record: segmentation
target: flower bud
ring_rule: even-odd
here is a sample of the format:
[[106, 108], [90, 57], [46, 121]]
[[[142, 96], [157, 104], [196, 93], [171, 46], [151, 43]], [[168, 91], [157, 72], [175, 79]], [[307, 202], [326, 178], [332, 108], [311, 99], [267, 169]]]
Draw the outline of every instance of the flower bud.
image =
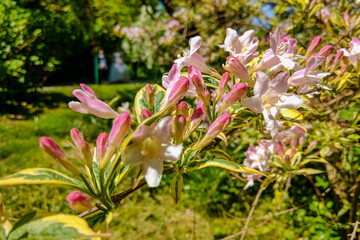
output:
[[174, 143], [176, 144], [180, 144], [182, 141], [182, 137], [185, 131], [186, 122], [186, 118], [182, 115], [177, 115], [174, 120], [173, 122], [174, 126]]
[[71, 193], [67, 195], [66, 199], [68, 202], [71, 209], [76, 210], [80, 212], [83, 212], [89, 210], [91, 207], [91, 200], [89, 196], [80, 192], [81, 191], [72, 191]]
[[145, 89], [145, 97], [147, 101], [149, 109], [151, 110], [153, 108], [155, 99], [155, 94], [150, 84], [146, 84]]
[[184, 97], [184, 96], [187, 92], [190, 86], [190, 82], [188, 78], [182, 77], [176, 82], [174, 86], [171, 90], [168, 97], [167, 96], [166, 106], [170, 106], [176, 103]]
[[107, 149], [108, 143], [108, 136], [106, 132], [99, 134], [96, 142], [98, 158], [98, 162], [100, 165], [101, 161], [101, 160], [105, 155]]
[[190, 121], [188, 128], [187, 126], [187, 131], [186, 135], [187, 137], [190, 136], [191, 133], [197, 129], [201, 122], [201, 120], [205, 112], [205, 110], [201, 107], [199, 107], [195, 109], [190, 119], [187, 120]]
[[248, 73], [246, 68], [244, 66], [240, 61], [240, 60], [233, 56], [228, 56], [227, 59], [226, 65], [222, 67], [226, 70], [234, 74], [239, 78], [244, 81], [252, 84], [252, 81]]
[[177, 107], [177, 115], [182, 115], [187, 118], [189, 114], [188, 113], [188, 104], [185, 102], [183, 101], [179, 103]]
[[145, 109], [142, 109], [140, 114], [142, 119], [144, 120], [152, 116], [153, 115], [149, 110]]
[[122, 141], [129, 131], [131, 126], [131, 119], [129, 113], [125, 112], [121, 113], [118, 117], [114, 119], [111, 131], [110, 132], [108, 140], [109, 140], [108, 148], [106, 152], [104, 159], [105, 160], [101, 162], [100, 167], [102, 169], [107, 165], [112, 155], [117, 149], [120, 145]]
[[216, 94], [215, 102], [217, 102], [221, 97], [224, 93], [229, 80], [230, 80], [229, 73], [227, 72], [225, 72], [222, 77], [218, 87], [217, 96]]
[[70, 132], [70, 135], [72, 139], [75, 144], [77, 150], [80, 154], [80, 157], [83, 162], [91, 169], [92, 167], [92, 153], [89, 144], [85, 141], [81, 132], [79, 132], [76, 128], [72, 128]]
[[311, 43], [307, 50], [306, 55], [307, 58], [311, 56], [314, 53], [321, 43], [322, 39], [321, 36], [318, 36], [314, 38]]
[[199, 96], [205, 104], [206, 105], [210, 104], [209, 103], [205, 97], [205, 93], [204, 86], [200, 78], [196, 75], [192, 77], [192, 82], [194, 85], [196, 89], [196, 91]]
[[233, 105], [242, 98], [246, 96], [247, 92], [247, 85], [243, 83], [237, 83], [239, 84], [235, 84], [232, 90], [226, 95], [224, 100], [224, 104], [221, 109], [223, 110], [228, 107]]
[[320, 56], [327, 57], [331, 52], [333, 47], [332, 45], [328, 45], [324, 47], [316, 54], [316, 56]]
[[80, 174], [80, 172], [77, 168], [77, 167], [67, 160], [64, 153], [56, 143], [54, 140], [48, 137], [40, 137], [39, 142], [40, 147], [48, 154], [54, 159], [59, 162], [67, 169], [72, 172], [76, 174]]
[[229, 114], [224, 114], [219, 117], [212, 123], [208, 129], [208, 130], [203, 138], [200, 142], [196, 143], [193, 147], [194, 150], [201, 149], [208, 145], [212, 140], [228, 126], [231, 122], [231, 115]]

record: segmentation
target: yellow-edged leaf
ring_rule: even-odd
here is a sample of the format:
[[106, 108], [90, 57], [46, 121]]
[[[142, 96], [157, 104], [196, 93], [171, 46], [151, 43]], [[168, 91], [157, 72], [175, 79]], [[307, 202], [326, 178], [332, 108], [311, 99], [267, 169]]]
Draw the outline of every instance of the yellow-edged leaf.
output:
[[298, 111], [294, 109], [284, 109], [280, 111], [280, 118], [281, 120], [295, 125], [300, 127], [305, 131], [307, 131], [305, 126], [303, 122], [303, 115]]
[[183, 178], [182, 174], [177, 174], [172, 180], [170, 185], [171, 191], [173, 197], [175, 202], [178, 203], [178, 201], [181, 199], [181, 195], [183, 190]]
[[26, 240], [44, 239], [61, 240], [84, 239], [99, 239], [103, 234], [96, 233], [90, 228], [85, 220], [77, 216], [71, 215], [59, 214], [57, 215], [49, 216], [32, 220], [21, 225], [9, 233], [7, 240], [28, 239]]
[[71, 178], [66, 175], [51, 169], [41, 168], [32, 168], [28, 169], [25, 169], [19, 172], [5, 177], [0, 179], [0, 186], [8, 185], [31, 184], [50, 184], [65, 185], [81, 189], [86, 189], [85, 185], [81, 181]]
[[261, 175], [265, 176], [265, 174], [251, 168], [247, 167], [235, 162], [226, 160], [224, 159], [214, 159], [212, 160], [198, 160], [190, 162], [186, 167], [187, 172], [188, 171], [192, 171], [200, 169], [207, 167], [218, 167], [231, 171], [242, 173], [249, 173]]
[[225, 151], [221, 149], [210, 149], [208, 152], [212, 155], [216, 156], [217, 157], [225, 159], [231, 161], [232, 159], [230, 155]]

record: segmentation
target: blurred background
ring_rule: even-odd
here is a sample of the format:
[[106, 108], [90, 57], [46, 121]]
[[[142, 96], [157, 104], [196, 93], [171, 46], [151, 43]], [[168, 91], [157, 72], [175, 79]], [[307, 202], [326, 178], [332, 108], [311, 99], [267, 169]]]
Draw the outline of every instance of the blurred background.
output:
[[[112, 122], [91, 116], [70, 112], [66, 104], [74, 98], [71, 93], [81, 83], [87, 83], [92, 87], [100, 99], [108, 101], [114, 108], [132, 106], [132, 100], [138, 90], [146, 83], [161, 83], [161, 76], [170, 69], [175, 59], [187, 49], [189, 39], [197, 35], [202, 36], [203, 44], [199, 51], [207, 60], [208, 65], [220, 70], [228, 54], [217, 46], [223, 43], [227, 27], [233, 28], [241, 34], [252, 28], [259, 39], [259, 50], [269, 47], [267, 36], [277, 27], [298, 40], [297, 48], [306, 48], [314, 37], [320, 35], [326, 45], [335, 44], [335, 48], [346, 47], [352, 35], [345, 31], [350, 25], [342, 14], [347, 13], [350, 18], [360, 11], [358, 1], [296, 0], [279, 1], [262, 0], [75, 0], [0, 0], [0, 177], [27, 167], [49, 167], [62, 170], [59, 166], [48, 158], [38, 147], [38, 137], [46, 135], [57, 140], [66, 151], [70, 152], [71, 148], [68, 142], [70, 129], [75, 127], [84, 133], [86, 140], [93, 143], [100, 132], [109, 131]], [[155, 190], [146, 189], [133, 195], [116, 214], [111, 229], [114, 239], [220, 239], [239, 231], [243, 226], [259, 186], [243, 191], [245, 184], [240, 176], [217, 169], [203, 169], [184, 179], [184, 195], [182, 201], [176, 205], [172, 199], [168, 188], [171, 178], [165, 176], [161, 186]], [[261, 199], [255, 218], [279, 210], [307, 204], [303, 209], [297, 209], [259, 221], [260, 226], [254, 228], [248, 236], [254, 239], [339, 239], [338, 228], [320, 216], [315, 203], [309, 203], [314, 193], [306, 179], [294, 177], [289, 193], [295, 201], [281, 198], [284, 194], [269, 188]], [[5, 208], [14, 219], [33, 210], [44, 212], [71, 212], [64, 199], [69, 190], [58, 187], [22, 186], [18, 187], [2, 187], [0, 191]], [[263, 137], [257, 129], [250, 128], [245, 132], [240, 134], [230, 141], [229, 148], [236, 161], [243, 162], [243, 151]], [[327, 188], [327, 181], [317, 176], [315, 180], [318, 188]]]

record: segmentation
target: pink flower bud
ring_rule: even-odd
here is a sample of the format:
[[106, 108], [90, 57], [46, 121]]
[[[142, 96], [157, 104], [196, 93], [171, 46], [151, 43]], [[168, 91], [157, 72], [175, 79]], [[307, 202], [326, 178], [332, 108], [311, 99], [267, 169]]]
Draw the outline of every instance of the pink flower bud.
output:
[[189, 113], [188, 112], [188, 104], [185, 102], [183, 101], [179, 103], [177, 107], [177, 114], [179, 115], [183, 115], [184, 117], [188, 117]]
[[59, 162], [67, 169], [72, 172], [76, 174], [80, 174], [80, 172], [77, 168], [77, 167], [67, 160], [64, 153], [56, 143], [54, 140], [48, 137], [40, 137], [39, 142], [40, 147], [48, 154], [54, 159]]
[[234, 74], [239, 78], [244, 81], [249, 82], [247, 83], [252, 83], [252, 81], [248, 73], [246, 68], [244, 66], [240, 61], [240, 60], [233, 56], [228, 56], [227, 59], [226, 65], [222, 67], [226, 70]]
[[144, 120], [152, 116], [153, 115], [149, 110], [145, 109], [142, 109], [140, 114], [142, 119]]
[[112, 128], [109, 135], [109, 146], [112, 146], [116, 148], [120, 145], [123, 139], [126, 135], [130, 129], [131, 125], [131, 119], [129, 113], [125, 112], [124, 112], [114, 119], [113, 123]]
[[75, 144], [77, 150], [80, 154], [80, 157], [83, 162], [91, 169], [92, 167], [92, 153], [89, 145], [84, 139], [82, 133], [80, 133], [76, 128], [72, 128], [74, 129], [71, 129], [70, 134], [72, 139]]
[[91, 207], [91, 200], [89, 196], [80, 192], [81, 191], [72, 191], [71, 193], [67, 195], [66, 199], [68, 202], [71, 209], [83, 212], [90, 209]]
[[302, 136], [300, 136], [298, 142], [299, 140], [299, 145], [302, 146], [305, 142], [305, 138]]
[[187, 92], [190, 86], [190, 82], [188, 78], [182, 77], [176, 82], [174, 86], [171, 90], [168, 97], [167, 98], [166, 105], [169, 106], [174, 104], [181, 100]]
[[205, 93], [204, 86], [200, 78], [196, 75], [195, 74], [192, 78], [192, 82], [194, 85], [196, 89], [196, 91], [199, 96], [206, 105], [208, 104], [208, 103], [205, 97]]
[[321, 36], [318, 36], [314, 38], [311, 43], [307, 50], [306, 55], [306, 57], [309, 57], [314, 53], [321, 43], [322, 39]]
[[98, 158], [98, 162], [100, 165], [101, 160], [105, 155], [107, 149], [108, 143], [108, 136], [106, 132], [99, 134], [96, 142]]
[[189, 125], [187, 129], [187, 136], [189, 136], [192, 132], [196, 130], [200, 124], [200, 123], [205, 112], [205, 110], [203, 108], [199, 107], [195, 109], [189, 121], [190, 121]]
[[155, 98], [155, 94], [150, 84], [146, 84], [145, 89], [145, 97], [147, 101], [149, 109], [152, 109], [154, 105]]
[[118, 117], [114, 119], [111, 131], [110, 131], [108, 139], [109, 143], [104, 157], [101, 161], [100, 165], [100, 169], [103, 169], [108, 163], [112, 155], [117, 149], [121, 144], [125, 136], [126, 136], [130, 129], [131, 125], [131, 119], [129, 113], [125, 112], [121, 113]]
[[242, 98], [246, 96], [247, 92], [247, 85], [243, 83], [237, 83], [239, 84], [235, 84], [232, 90], [225, 96], [224, 105], [231, 106], [241, 99]]
[[334, 64], [338, 64], [340, 62], [344, 55], [344, 51], [340, 50], [336, 55], [334, 60]]
[[174, 120], [173, 125], [174, 123], [174, 143], [176, 144], [180, 144], [182, 142], [182, 138], [185, 131], [186, 122], [186, 118], [182, 115], [177, 115]]
[[346, 70], [347, 66], [346, 64], [343, 64], [340, 71], [340, 74], [344, 74]]
[[320, 56], [327, 57], [331, 52], [333, 48], [333, 46], [332, 45], [328, 45], [324, 47], [316, 54], [316, 56]]
[[64, 153], [56, 143], [54, 140], [48, 137], [40, 137], [39, 143], [41, 148], [48, 154], [53, 158], [56, 160], [60, 160], [65, 158], [65, 154]]
[[220, 133], [231, 123], [231, 115], [229, 114], [224, 114], [219, 117], [212, 123], [208, 129], [208, 130], [205, 135], [201, 141], [195, 144], [193, 148], [195, 150], [204, 148], [206, 146]]
[[286, 42], [290, 39], [292, 38], [289, 36], [285, 36], [281, 38], [282, 43], [283, 42]]
[[216, 96], [215, 101], [218, 101], [224, 93], [229, 80], [230, 80], [229, 75], [229, 73], [227, 72], [225, 72], [222, 77], [218, 87], [218, 91]]

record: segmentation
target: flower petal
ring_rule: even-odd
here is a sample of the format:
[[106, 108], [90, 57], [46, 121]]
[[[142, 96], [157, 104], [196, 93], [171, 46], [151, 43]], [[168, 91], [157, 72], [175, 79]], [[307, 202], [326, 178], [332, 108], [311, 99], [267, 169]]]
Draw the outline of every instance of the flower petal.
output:
[[299, 96], [295, 94], [285, 93], [287, 94], [285, 94], [281, 96], [279, 101], [278, 102], [278, 106], [283, 109], [298, 109], [304, 102], [304, 100]]
[[160, 139], [162, 143], [167, 143], [170, 141], [171, 135], [172, 123], [173, 119], [171, 116], [167, 116], [167, 117], [162, 118], [157, 124], [153, 132], [153, 135]]
[[159, 159], [147, 159], [149, 160], [143, 162], [142, 167], [145, 177], [145, 179], [149, 187], [153, 188], [158, 187], [161, 181], [163, 168], [163, 161]]
[[254, 95], [257, 95], [262, 96], [268, 91], [269, 87], [270, 79], [268, 76], [268, 75], [261, 71], [257, 71], [256, 74], [256, 82], [254, 88]]
[[194, 37], [189, 40], [190, 50], [190, 55], [192, 55], [194, 53], [201, 47], [202, 43], [202, 38], [199, 36], [195, 36], [197, 37]]
[[242, 99], [241, 103], [243, 106], [248, 108], [257, 113], [261, 113], [263, 110], [263, 106], [261, 97], [258, 95], [257, 95], [250, 98], [246, 98]]
[[168, 161], [172, 161], [174, 162], [178, 160], [179, 160], [180, 157], [182, 152], [183, 147], [182, 144], [177, 145], [170, 143], [166, 146], [164, 153], [164, 160]]
[[132, 143], [134, 144], [127, 146], [122, 155], [122, 159], [125, 165], [129, 165], [136, 166], [140, 164], [146, 160], [149, 160], [141, 154], [141, 145], [136, 143]]

